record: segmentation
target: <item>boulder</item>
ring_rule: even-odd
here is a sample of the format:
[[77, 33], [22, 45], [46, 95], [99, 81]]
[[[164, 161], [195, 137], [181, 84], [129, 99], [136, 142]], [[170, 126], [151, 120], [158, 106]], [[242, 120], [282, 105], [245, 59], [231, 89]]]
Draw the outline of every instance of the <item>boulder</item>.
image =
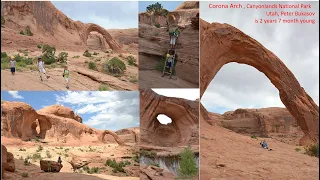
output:
[[15, 166], [14, 157], [12, 153], [8, 152], [6, 147], [3, 145], [1, 145], [1, 151], [2, 167], [2, 178], [4, 174], [4, 170], [5, 171], [15, 172]]
[[40, 160], [40, 166], [41, 170], [45, 171], [46, 172], [60, 172], [60, 171], [63, 166], [63, 165], [57, 162], [48, 160]]

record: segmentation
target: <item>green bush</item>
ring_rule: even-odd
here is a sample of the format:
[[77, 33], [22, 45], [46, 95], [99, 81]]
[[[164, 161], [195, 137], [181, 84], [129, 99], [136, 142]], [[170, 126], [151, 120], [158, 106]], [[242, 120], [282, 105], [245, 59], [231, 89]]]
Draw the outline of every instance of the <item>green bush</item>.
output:
[[137, 83], [138, 81], [139, 80], [135, 77], [131, 76], [129, 81], [132, 83]]
[[106, 84], [101, 84], [99, 87], [99, 91], [108, 91], [109, 90], [109, 86]]
[[189, 145], [187, 148], [186, 147], [182, 153], [180, 153], [180, 163], [179, 161], [180, 166], [178, 170], [179, 177], [186, 178], [191, 178], [197, 175], [198, 171], [197, 164], [196, 164], [194, 155]]
[[31, 164], [29, 161], [29, 158], [25, 158], [24, 161], [24, 165], [27, 166]]
[[31, 157], [33, 161], [40, 160], [44, 159], [40, 156], [42, 155], [38, 153], [34, 153], [36, 154], [32, 154], [34, 155]]
[[39, 44], [38, 43], [37, 48], [41, 49], [43, 47], [41, 46], [43, 45]]
[[119, 74], [123, 72], [125, 69], [126, 71], [126, 66], [119, 58], [115, 57], [110, 60], [105, 62], [103, 66], [103, 68], [104, 72], [109, 73], [115, 74]]
[[151, 158], [155, 158], [157, 155], [157, 153], [153, 151], [148, 151], [143, 149], [140, 151], [140, 155], [143, 156]]
[[28, 177], [28, 173], [26, 172], [24, 172], [20, 175], [23, 177]]
[[113, 170], [112, 170], [114, 173], [121, 172], [125, 173], [125, 170], [122, 168], [124, 167], [131, 164], [130, 162], [126, 160], [127, 161], [120, 161], [118, 164], [114, 159], [112, 160], [108, 159], [105, 164], [105, 166], [108, 166], [113, 168]]
[[25, 35], [24, 31], [20, 31], [19, 34], [24, 35]]
[[66, 63], [67, 61], [68, 53], [66, 52], [60, 52], [58, 56], [57, 61], [61, 63]]
[[161, 27], [159, 23], [155, 24], [155, 27], [160, 28]]
[[88, 68], [96, 71], [98, 70], [95, 62], [91, 61], [90, 61], [88, 65]]
[[302, 150], [299, 148], [295, 148], [295, 152], [296, 151], [298, 152]]
[[92, 55], [88, 50], [84, 50], [86, 51], [83, 53], [83, 56], [87, 57], [91, 57]]
[[56, 50], [55, 46], [51, 46], [47, 44], [44, 44], [42, 47], [42, 58], [45, 64], [49, 65], [56, 62], [55, 58], [55, 54]]
[[1, 16], [1, 25], [4, 25], [5, 24], [5, 20], [4, 16]]
[[98, 55], [100, 53], [94, 52], [93, 55]]
[[87, 166], [84, 166], [82, 169], [89, 174], [100, 173], [100, 168], [96, 167], [93, 167], [91, 168]]
[[127, 57], [128, 64], [131, 66], [137, 66], [136, 61], [136, 59], [134, 57], [130, 55], [130, 56]]
[[133, 161], [138, 162], [136, 163], [140, 163], [139, 155], [137, 153], [133, 158], [132, 156]]
[[312, 144], [314, 145], [310, 145], [306, 147], [305, 148], [306, 154], [310, 155], [311, 156], [319, 157], [319, 144]]
[[252, 135], [251, 138], [256, 139], [258, 138], [254, 135]]
[[5, 52], [1, 52], [1, 58], [3, 58], [7, 57], [7, 53]]
[[25, 30], [25, 34], [28, 36], [33, 36], [33, 33], [31, 31], [30, 26], [27, 26]]
[[43, 147], [40, 145], [39, 145], [37, 150], [35, 151], [38, 152], [39, 152], [43, 150]]
[[78, 54], [77, 56], [73, 56], [72, 58], [79, 58], [80, 56]]

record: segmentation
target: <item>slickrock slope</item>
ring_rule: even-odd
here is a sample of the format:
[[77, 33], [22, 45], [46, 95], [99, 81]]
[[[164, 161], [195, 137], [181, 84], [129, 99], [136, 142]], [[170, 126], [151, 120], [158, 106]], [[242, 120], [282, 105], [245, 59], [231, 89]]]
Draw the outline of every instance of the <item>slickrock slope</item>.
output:
[[[157, 94], [150, 89], [145, 89], [140, 91], [140, 121], [141, 145], [148, 145], [170, 147], [192, 145], [198, 145], [199, 141], [198, 126], [198, 108], [199, 102], [195, 101], [191, 101], [179, 98], [165, 97]], [[158, 114], [164, 114], [172, 119], [172, 123], [165, 125], [161, 124], [157, 119]]]
[[305, 135], [300, 141], [301, 144], [311, 144], [319, 141], [319, 108], [301, 86], [293, 74], [280, 59], [258, 42], [233, 26], [226, 24], [214, 23], [210, 24], [200, 19], [200, 36], [201, 48], [200, 52], [201, 56], [201, 75], [200, 79], [201, 87], [201, 97], [211, 81], [224, 64], [235, 62], [252, 66], [266, 75], [274, 86], [279, 90], [279, 95], [281, 100], [288, 110], [296, 119], [298, 124], [301, 128]]
[[[121, 49], [121, 47], [104, 28], [96, 24], [90, 23], [86, 24], [79, 21], [73, 21], [56, 8], [54, 6], [50, 1], [37, 1], [23, 2], [7, 1], [5, 2], [1, 2], [1, 15], [5, 17], [6, 21], [4, 31], [1, 32], [3, 36], [1, 40], [1, 46], [5, 45], [7, 47], [22, 47], [26, 44], [36, 46], [39, 41], [42, 43], [46, 43], [60, 47], [67, 43], [70, 48], [80, 46], [85, 48], [89, 34], [93, 31], [99, 32], [111, 49], [117, 51]], [[35, 36], [31, 37], [22, 37], [19, 41], [15, 40], [19, 35], [18, 32], [25, 29], [28, 25]], [[13, 30], [20, 30], [16, 33], [16, 37], [9, 35], [14, 34]]]

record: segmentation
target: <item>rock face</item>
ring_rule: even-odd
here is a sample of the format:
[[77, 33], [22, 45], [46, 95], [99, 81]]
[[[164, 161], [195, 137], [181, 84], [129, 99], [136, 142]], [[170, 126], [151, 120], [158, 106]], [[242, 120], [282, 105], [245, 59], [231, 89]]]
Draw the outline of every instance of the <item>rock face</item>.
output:
[[[191, 101], [183, 99], [177, 98], [165, 97], [157, 94], [149, 89], [145, 89], [140, 91], [140, 134], [141, 132], [140, 140], [142, 145], [152, 145], [157, 146], [170, 147], [190, 145], [198, 145], [199, 143], [198, 124], [199, 120], [198, 115], [198, 107], [199, 103], [196, 101]], [[172, 123], [165, 125], [160, 123], [157, 119], [158, 114], [164, 114], [172, 119]]]
[[[139, 13], [139, 60], [144, 59], [139, 64], [139, 69], [144, 70], [150, 70], [154, 69], [156, 64], [165, 56], [170, 46], [170, 38], [168, 32], [168, 28], [170, 29], [180, 27], [181, 31], [176, 43], [176, 61], [177, 63], [175, 69], [177, 77], [193, 84], [199, 85], [199, 28], [196, 28], [191, 21], [199, 14], [199, 9], [190, 9], [192, 6], [185, 6], [190, 8], [181, 8], [172, 12], [168, 12], [167, 17], [146, 13]], [[156, 24], [160, 24], [160, 28], [155, 27]]]
[[284, 108], [264, 108], [260, 109], [238, 109], [234, 111], [230, 111], [223, 114], [222, 115], [213, 113], [209, 113], [209, 120], [206, 121], [213, 125], [219, 124], [218, 125], [239, 133], [251, 136], [252, 135], [263, 137], [271, 137], [275, 139], [279, 138], [283, 142], [285, 141], [290, 144], [296, 145], [299, 137], [301, 138], [303, 135], [302, 131], [294, 117]]
[[54, 161], [44, 160], [40, 160], [40, 166], [41, 170], [42, 170], [46, 172], [60, 172], [60, 171], [63, 166], [63, 165]]
[[140, 179], [143, 180], [165, 180], [176, 179], [176, 178], [174, 174], [168, 171], [161, 168], [160, 168], [153, 166], [144, 166], [140, 165]]
[[201, 45], [200, 46], [201, 62], [200, 66], [201, 70], [200, 81], [201, 85], [200, 90], [202, 96], [209, 84], [223, 65], [231, 62], [235, 62], [252, 66], [267, 76], [271, 82], [279, 91], [280, 98], [283, 103], [291, 114], [296, 118], [298, 124], [301, 128], [305, 135], [300, 141], [301, 144], [317, 143], [319, 140], [319, 108], [301, 86], [293, 74], [280, 59], [258, 42], [244, 33], [232, 26], [227, 24], [214, 23], [210, 24], [200, 19], [200, 29], [201, 33], [200, 38]]
[[57, 40], [61, 43], [67, 43], [70, 45], [79, 45], [84, 47], [86, 45], [89, 33], [93, 31], [96, 31], [100, 33], [111, 48], [116, 51], [121, 50], [121, 46], [116, 42], [106, 30], [98, 25], [94, 24], [85, 24], [78, 21], [74, 21], [55, 8], [53, 4], [49, 1], [43, 2], [38, 1], [22, 2], [18, 2], [9, 1], [5, 2], [1, 2], [1, 14], [6, 20], [5, 26], [13, 29], [24, 30], [28, 25], [35, 36], [40, 38], [45, 37], [48, 41], [49, 45], [55, 43]]
[[140, 128], [128, 128], [126, 129], [122, 129], [115, 132], [125, 143], [138, 143], [140, 139], [139, 140], [140, 132]]
[[7, 152], [7, 148], [3, 145], [1, 145], [1, 150], [2, 166], [2, 178], [4, 174], [4, 172], [5, 170], [10, 172], [14, 172], [15, 171], [15, 167], [14, 158], [13, 154], [9, 152]]
[[82, 123], [82, 118], [76, 114], [74, 113], [72, 109], [64, 106], [58, 105], [51, 105], [53, 106], [48, 106], [38, 111], [38, 113], [49, 114], [51, 114], [62, 117], [73, 119], [81, 123]]
[[125, 145], [125, 142], [115, 133], [111, 131], [106, 130], [104, 131], [95, 129], [81, 123], [82, 122], [82, 118], [74, 113], [72, 109], [58, 105], [49, 106], [42, 109], [36, 111], [30, 106], [24, 103], [18, 102], [12, 102], [2, 101], [2, 114], [1, 119], [2, 127], [1, 131], [3, 136], [7, 137], [11, 137], [20, 138], [23, 140], [28, 140], [36, 138], [36, 137], [44, 139], [49, 138], [60, 138], [71, 137], [76, 139], [80, 139], [84, 136], [91, 139], [95, 141], [105, 142], [106, 140], [109, 142], [117, 142], [121, 145]]

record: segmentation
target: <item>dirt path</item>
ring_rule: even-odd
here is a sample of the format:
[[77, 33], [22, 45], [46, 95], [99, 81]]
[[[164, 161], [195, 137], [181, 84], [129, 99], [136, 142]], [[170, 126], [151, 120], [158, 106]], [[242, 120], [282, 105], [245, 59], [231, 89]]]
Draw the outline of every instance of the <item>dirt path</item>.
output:
[[[259, 144], [259, 140], [239, 134], [218, 126], [212, 126], [201, 120], [200, 129], [200, 144], [201, 148], [200, 159], [201, 164], [200, 165], [201, 180], [224, 179], [250, 180], [257, 179], [270, 179], [285, 180], [289, 179], [310, 180], [316, 180], [319, 176], [319, 159], [315, 157], [311, 157], [307, 155], [303, 154], [303, 148], [283, 143], [273, 139], [266, 139], [268, 143], [269, 147], [273, 149], [272, 151], [267, 151], [261, 148]], [[297, 152], [294, 148], [301, 148], [302, 152]]]
[[172, 76], [172, 77], [170, 80], [168, 75], [164, 75], [166, 76], [162, 77], [162, 73], [161, 73], [155, 70], [139, 70], [139, 87], [142, 88], [197, 88], [198, 86], [194, 84], [188, 82], [181, 79], [176, 76]]
[[[64, 78], [62, 76], [63, 69], [59, 68], [55, 68], [53, 69], [47, 69], [47, 74], [51, 77], [48, 79], [44, 78], [43, 81], [40, 81], [39, 72], [29, 70], [21, 72], [17, 72], [13, 77], [9, 71], [10, 70], [1, 70], [1, 84], [2, 90], [67, 90]], [[138, 89], [138, 85], [122, 81], [114, 77], [98, 72], [87, 69], [80, 67], [70, 67], [70, 90], [98, 90], [100, 85], [103, 83], [108, 85], [110, 90], [116, 89], [119, 90], [131, 90]]]

